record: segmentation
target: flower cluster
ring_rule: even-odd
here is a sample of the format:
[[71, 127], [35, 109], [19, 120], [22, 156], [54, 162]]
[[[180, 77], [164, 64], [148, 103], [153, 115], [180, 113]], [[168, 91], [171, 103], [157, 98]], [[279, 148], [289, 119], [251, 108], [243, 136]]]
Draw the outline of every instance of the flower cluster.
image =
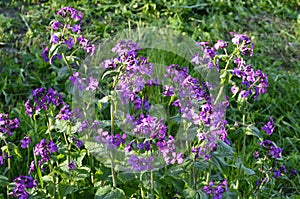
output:
[[255, 71], [252, 67], [251, 64], [247, 65], [245, 61], [241, 58], [237, 57], [236, 58], [234, 62], [237, 66], [238, 67], [235, 67], [232, 73], [235, 77], [241, 78], [242, 82], [242, 86], [238, 87], [234, 84], [231, 88], [231, 92], [235, 95], [240, 91], [240, 96], [243, 98], [247, 98], [253, 94], [255, 93], [254, 99], [258, 98], [260, 94], [268, 92], [267, 91], [267, 87], [269, 86], [268, 81], [268, 76], [265, 74], [260, 70]]
[[123, 55], [125, 53], [130, 51], [134, 51], [141, 50], [140, 45], [136, 43], [135, 43], [131, 40], [123, 40], [119, 42], [112, 48], [112, 52], [114, 52], [118, 53], [119, 56]]
[[208, 186], [204, 186], [203, 189], [203, 190], [206, 194], [207, 195], [212, 195], [213, 197], [213, 199], [221, 199], [223, 197], [223, 193], [226, 192], [228, 192], [228, 187], [226, 179], [224, 179], [224, 180], [217, 185], [216, 185], [214, 181], [210, 181]]
[[131, 117], [128, 113], [127, 116], [127, 122], [129, 122], [131, 124], [132, 128], [132, 134], [141, 138], [141, 137], [145, 137], [155, 139], [155, 138], [162, 139], [165, 137], [166, 131], [166, 127], [163, 119], [159, 119], [155, 117], [153, 117], [149, 115], [140, 114], [140, 117], [135, 120], [132, 119], [132, 115]]
[[260, 146], [264, 148], [265, 149], [269, 150], [269, 155], [274, 158], [276, 159], [281, 157], [282, 149], [280, 147], [276, 147], [274, 143], [273, 142], [269, 140], [265, 140], [265, 141], [260, 142]]
[[137, 143], [136, 141], [132, 141], [127, 145], [125, 147], [125, 152], [128, 153], [133, 150], [136, 150], [143, 151], [141, 150], [150, 151], [152, 142], [148, 141], [142, 142]]
[[211, 108], [211, 113], [208, 117], [210, 122], [209, 126], [208, 125], [205, 127], [209, 127], [210, 128], [209, 129], [198, 132], [197, 136], [199, 141], [201, 141], [201, 142], [200, 146], [193, 148], [192, 151], [195, 155], [196, 158], [203, 157], [205, 161], [211, 158], [211, 154], [216, 150], [217, 146], [217, 141], [220, 140], [227, 142], [227, 132], [225, 128], [227, 121], [225, 120], [226, 102], [220, 102], [216, 105], [212, 105]]
[[287, 169], [286, 169], [285, 165], [283, 165], [278, 168], [280, 169], [275, 169], [273, 170], [273, 174], [274, 178], [276, 178], [281, 177], [282, 173], [287, 173]]
[[11, 136], [12, 134], [12, 130], [16, 129], [16, 127], [17, 129], [19, 125], [19, 121], [18, 118], [10, 119], [8, 115], [9, 114], [2, 114], [1, 112], [0, 117], [0, 135], [6, 135]]
[[210, 109], [205, 109], [205, 108], [200, 111], [199, 102], [203, 103], [203, 106], [205, 106], [205, 102], [209, 102], [210, 96], [205, 92], [207, 88], [205, 84], [201, 85], [198, 79], [194, 78], [188, 74], [188, 68], [181, 68], [177, 65], [171, 65], [166, 68], [166, 75], [164, 75], [164, 79], [168, 79], [171, 80], [164, 85], [164, 96], [175, 96], [179, 98], [172, 103], [173, 106], [178, 106], [182, 117], [187, 120], [192, 122], [193, 124], [198, 125], [200, 121], [208, 123], [207, 118]]
[[41, 160], [38, 161], [38, 165], [41, 166], [42, 164], [43, 163], [48, 162], [50, 159], [50, 154], [51, 154], [58, 151], [58, 147], [51, 139], [48, 143], [46, 139], [42, 139], [34, 148], [34, 155], [37, 156], [41, 156]]
[[120, 134], [112, 135], [109, 134], [108, 131], [103, 131], [103, 129], [101, 128], [97, 130], [99, 135], [95, 137], [95, 141], [97, 142], [101, 141], [100, 142], [108, 148], [106, 149], [115, 149], [119, 147], [120, 147], [120, 145], [125, 143], [126, 135], [127, 134], [123, 134], [122, 137]]
[[139, 93], [147, 86], [153, 86], [155, 85], [151, 79], [153, 72], [153, 64], [148, 62], [146, 58], [137, 55], [137, 50], [140, 50], [139, 45], [134, 43], [131, 41], [126, 41], [122, 40], [113, 47], [112, 51], [118, 53], [118, 57], [109, 60], [105, 60], [102, 64], [102, 68], [109, 70], [119, 68], [119, 73], [114, 81], [115, 90], [119, 93], [123, 104], [133, 103], [136, 110], [140, 110], [142, 107], [146, 110], [149, 110], [151, 106], [147, 98], [140, 98]]
[[94, 91], [97, 89], [98, 89], [98, 84], [99, 84], [97, 79], [95, 79], [91, 76], [89, 79], [85, 78], [80, 78], [78, 72], [74, 72], [72, 77], [71, 75], [69, 78], [69, 79], [75, 87], [76, 86], [80, 91], [84, 90], [93, 92]]
[[131, 170], [139, 172], [149, 170], [153, 170], [153, 166], [150, 164], [152, 163], [154, 159], [153, 157], [143, 158], [139, 158], [139, 157], [132, 154], [131, 154], [128, 160], [128, 164], [131, 166]]
[[49, 106], [51, 105], [55, 107], [57, 107], [62, 106], [62, 107], [59, 112], [56, 116], [57, 119], [63, 120], [67, 120], [71, 119], [72, 115], [72, 111], [70, 110], [70, 106], [66, 104], [62, 98], [62, 96], [53, 89], [52, 88], [48, 89], [48, 91], [43, 88], [38, 88], [32, 91], [33, 102], [28, 99], [25, 104], [26, 112], [26, 113], [30, 118], [34, 112], [34, 111], [47, 110], [48, 110]]
[[68, 169], [71, 171], [76, 169], [76, 166], [73, 160], [72, 163], [71, 161], [69, 165], [68, 163]]
[[175, 164], [177, 162], [178, 164], [182, 164], [183, 160], [183, 154], [181, 153], [177, 153], [176, 150], [175, 145], [175, 141], [173, 137], [169, 135], [168, 140], [166, 138], [161, 141], [159, 141], [157, 142], [157, 146], [158, 146], [161, 153], [167, 165], [171, 164]]
[[3, 152], [2, 151], [2, 155], [0, 157], [0, 166], [1, 166], [4, 164], [4, 160], [8, 158], [11, 158], [11, 156], [8, 156], [7, 153]]
[[167, 68], [166, 73], [164, 77], [172, 80], [164, 85], [164, 96], [173, 96], [178, 98], [171, 104], [174, 106], [178, 106], [181, 117], [187, 121], [191, 122], [195, 125], [201, 125], [205, 128], [198, 135], [198, 140], [201, 141], [201, 145], [193, 149], [192, 152], [196, 154], [196, 157], [204, 157], [205, 161], [211, 157], [211, 153], [216, 149], [217, 144], [217, 140], [221, 139], [225, 142], [227, 134], [225, 127], [227, 121], [225, 120], [226, 102], [220, 102], [216, 105], [213, 105], [213, 97], [207, 93], [210, 86], [208, 82], [200, 84], [199, 80], [188, 75], [188, 71], [187, 68], [181, 68], [177, 65], [172, 65]]
[[[95, 46], [87, 39], [81, 34], [81, 26], [76, 22], [80, 22], [82, 19], [82, 12], [70, 7], [64, 7], [59, 10], [56, 14], [62, 17], [64, 22], [62, 23], [57, 20], [52, 22], [51, 26], [54, 31], [58, 31], [51, 36], [50, 41], [51, 45], [56, 45], [54, 46], [60, 45], [64, 46], [68, 49], [72, 49], [75, 44], [79, 43], [80, 47], [78, 48], [83, 48], [88, 54], [93, 55], [95, 50]], [[46, 62], [50, 62], [51, 65], [55, 58], [62, 59], [62, 56], [55, 51], [53, 52], [49, 52], [49, 48], [47, 46], [43, 51], [42, 56]]]
[[266, 134], [271, 135], [273, 132], [275, 127], [274, 126], [274, 121], [271, 115], [270, 118], [270, 119], [267, 124], [265, 124], [262, 128], [262, 130], [266, 132]]
[[37, 186], [37, 182], [30, 176], [26, 176], [22, 175], [20, 176], [15, 178], [13, 181], [15, 184], [14, 190], [9, 194], [12, 195], [14, 197], [21, 199], [27, 199], [29, 196], [29, 192], [28, 194], [27, 189], [31, 189], [36, 187]]
[[28, 147], [31, 142], [31, 140], [29, 136], [27, 135], [23, 138], [25, 139], [20, 140], [21, 144], [21, 148], [26, 149], [24, 148], [28, 148]]
[[[254, 44], [252, 43], [250, 38], [243, 34], [239, 34], [231, 32], [230, 34], [233, 35], [232, 43], [237, 46], [238, 51], [234, 51], [232, 54], [228, 55], [226, 49], [229, 43], [225, 41], [219, 40], [210, 48], [208, 42], [196, 42], [201, 47], [201, 51], [202, 55], [198, 53], [193, 56], [191, 61], [197, 65], [200, 65], [201, 67], [206, 66], [207, 69], [212, 69], [215, 65], [220, 73], [221, 71], [221, 63], [220, 65], [221, 58], [227, 57], [228, 59], [225, 65], [225, 70], [232, 71], [231, 74], [235, 77], [241, 79], [242, 83], [240, 86], [236, 86], [236, 83], [232, 81], [231, 92], [235, 95], [239, 93], [240, 98], [247, 98], [254, 94], [255, 94], [254, 99], [256, 99], [263, 93], [267, 93], [268, 81], [268, 76], [260, 70], [255, 71], [251, 64], [247, 64], [243, 56], [247, 56], [248, 54], [251, 58], [253, 54]], [[234, 66], [233, 70], [229, 70], [228, 66], [232, 59], [234, 60], [233, 62]], [[225, 53], [225, 55], [220, 55], [218, 50], [223, 50]]]

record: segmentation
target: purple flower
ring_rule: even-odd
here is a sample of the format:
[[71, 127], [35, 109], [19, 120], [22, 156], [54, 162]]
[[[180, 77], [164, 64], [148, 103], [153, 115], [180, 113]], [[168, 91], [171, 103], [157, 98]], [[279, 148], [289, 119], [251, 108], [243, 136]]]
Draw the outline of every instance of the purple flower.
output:
[[174, 87], [172, 86], [164, 85], [164, 95], [167, 96], [173, 96], [174, 94]]
[[80, 12], [75, 9], [68, 6], [68, 7], [61, 8], [56, 14], [62, 16], [64, 18], [68, 17], [68, 16], [72, 18], [73, 19], [78, 20], [76, 21], [81, 21], [82, 17], [82, 12]]
[[136, 51], [141, 49], [139, 45], [139, 44], [134, 43], [130, 40], [123, 40], [118, 43], [112, 48], [112, 52], [115, 52], [119, 54], [117, 55], [122, 55], [124, 53], [131, 51]]
[[3, 135], [8, 134], [6, 135], [11, 136], [12, 134], [12, 130], [16, 129], [16, 127], [17, 129], [19, 125], [19, 121], [18, 118], [10, 119], [8, 116], [8, 114], [0, 114], [0, 135], [3, 134]]
[[27, 100], [25, 104], [26, 113], [30, 118], [32, 115], [33, 111], [33, 107], [30, 103], [30, 100]]
[[60, 22], [56, 21], [52, 24], [52, 28], [55, 30], [57, 30], [60, 26]]
[[11, 196], [16, 197], [22, 199], [26, 199], [30, 196], [29, 195], [26, 189], [31, 189], [36, 187], [37, 185], [37, 181], [30, 176], [26, 176], [22, 175], [20, 176], [15, 178], [13, 181], [15, 184], [15, 188], [14, 186], [13, 192], [9, 193], [9, 195], [13, 195]]
[[284, 166], [286, 165], [282, 165], [280, 168], [280, 171], [284, 173], [288, 172], [287, 171], [286, 167]]
[[213, 199], [221, 199], [223, 197], [223, 193], [226, 192], [228, 192], [228, 187], [226, 179], [223, 180], [225, 181], [220, 182], [218, 185], [214, 184], [214, 181], [210, 181], [210, 182], [208, 186], [204, 186], [202, 190], [207, 194], [205, 195], [213, 195]]
[[70, 120], [72, 117], [72, 111], [70, 110], [70, 106], [68, 105], [64, 105], [60, 110], [58, 114], [57, 114], [55, 118], [57, 119], [64, 120]]
[[260, 142], [260, 146], [261, 146], [266, 149], [269, 150], [269, 155], [274, 158], [276, 159], [281, 157], [282, 150], [279, 146], [278, 148], [274, 145], [272, 141], [268, 140], [264, 140], [266, 141]]
[[218, 40], [216, 44], [214, 44], [214, 47], [217, 51], [219, 49], [223, 49], [227, 47], [228, 46], [228, 42], [222, 40]]
[[54, 43], [52, 44], [57, 44], [59, 41], [59, 39], [57, 35], [52, 35], [51, 37], [51, 41], [50, 42]]
[[270, 116], [270, 119], [267, 124], [265, 124], [262, 128], [263, 132], [264, 131], [269, 135], [271, 135], [273, 132], [275, 127], [274, 126], [274, 122], [272, 118], [272, 116]]
[[56, 54], [52, 56], [49, 63], [52, 64], [55, 59], [57, 59], [61, 60], [62, 58], [63, 57], [59, 54]]
[[74, 42], [72, 37], [69, 37], [67, 40], [66, 39], [64, 43], [68, 46], [68, 49], [71, 49], [75, 43], [76, 42]]
[[76, 166], [73, 160], [68, 166], [69, 170], [72, 171], [70, 170], [75, 170], [76, 168]]
[[273, 170], [273, 174], [274, 178], [278, 178], [282, 175], [281, 174], [280, 170]]
[[196, 55], [193, 55], [191, 62], [197, 64], [195, 65], [199, 65], [201, 62], [201, 56], [200, 58], [199, 54], [194, 54]]
[[45, 62], [49, 62], [49, 58], [48, 57], [49, 51], [47, 46], [43, 51], [42, 54], [42, 56]]
[[171, 136], [169, 136], [168, 140], [164, 139], [165, 140], [159, 141], [157, 142], [157, 146], [158, 146], [161, 153], [167, 165], [171, 164], [175, 164], [176, 162], [179, 164], [181, 164], [183, 161], [182, 153], [176, 153], [175, 148], [175, 141], [173, 137]]
[[280, 147], [276, 148], [275, 146], [271, 146], [269, 151], [270, 155], [276, 159], [281, 157], [282, 149]]
[[297, 170], [295, 169], [294, 168], [291, 172], [291, 176], [296, 175], [297, 175]]
[[232, 40], [233, 43], [236, 44], [240, 44], [242, 42], [246, 45], [251, 43], [251, 42], [250, 38], [243, 34], [239, 34], [232, 32], [229, 33], [234, 36]]
[[72, 28], [72, 32], [79, 34], [80, 34], [80, 29], [81, 29], [80, 25], [75, 24]]
[[94, 55], [95, 49], [95, 47], [93, 43], [92, 45], [91, 45], [84, 47], [84, 49], [87, 53], [91, 55], [91, 56]]
[[84, 144], [83, 143], [82, 141], [75, 138], [75, 137], [73, 138], [72, 139], [74, 143], [75, 143], [78, 148], [82, 148], [80, 147]]
[[19, 141], [23, 144], [21, 144], [21, 148], [25, 148], [23, 149], [27, 148], [28, 148], [28, 147], [31, 142], [31, 140], [29, 136], [25, 136], [23, 140]]
[[0, 165], [1, 167], [4, 163], [4, 159], [3, 156], [0, 156]]
[[42, 139], [34, 148], [34, 155], [37, 156], [41, 156], [41, 160], [39, 162], [39, 166], [41, 166], [43, 162], [48, 162], [50, 159], [50, 153], [54, 153], [54, 152], [58, 151], [57, 145], [52, 141], [51, 140], [47, 143], [46, 139]]
[[34, 161], [31, 161], [30, 167], [28, 173], [28, 175], [31, 175], [29, 174], [35, 170], [35, 166]]
[[260, 152], [256, 151], [253, 153], [253, 157], [256, 159], [260, 158], [259, 157], [259, 153]]
[[58, 150], [58, 148], [56, 144], [51, 140], [50, 140], [48, 144], [48, 148], [51, 154], [52, 153], [59, 151]]
[[84, 47], [88, 46], [89, 42], [89, 40], [88, 40], [83, 36], [81, 34], [81, 36], [77, 38], [77, 42], [78, 41], [81, 46], [82, 44], [82, 47]]
[[147, 112], [151, 107], [151, 106], [147, 98], [145, 98], [143, 102], [144, 102], [144, 105], [143, 106]]
[[128, 164], [131, 166], [131, 170], [135, 171], [140, 172], [148, 170], [153, 170], [153, 166], [150, 164], [152, 163], [154, 159], [153, 157], [143, 158], [139, 158], [139, 157], [132, 154], [131, 154], [128, 160]]
[[98, 90], [98, 80], [93, 78], [92, 75], [89, 80], [89, 83], [86, 89], [87, 90], [91, 91], [92, 92], [96, 90], [97, 88]]
[[127, 134], [123, 134], [121, 138], [121, 136], [120, 134], [112, 135], [108, 135], [110, 134], [106, 131], [102, 131], [104, 130], [100, 128], [99, 130], [98, 128], [98, 133], [99, 135], [95, 137], [95, 141], [97, 142], [99, 141], [108, 148], [106, 149], [115, 149], [119, 147], [120, 145], [125, 143], [126, 135]]

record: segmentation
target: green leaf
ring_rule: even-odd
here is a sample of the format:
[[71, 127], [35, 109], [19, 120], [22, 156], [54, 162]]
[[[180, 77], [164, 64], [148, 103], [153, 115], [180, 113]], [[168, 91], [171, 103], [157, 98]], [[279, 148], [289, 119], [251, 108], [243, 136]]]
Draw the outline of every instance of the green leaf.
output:
[[76, 186], [67, 184], [63, 184], [61, 182], [58, 186], [59, 195], [62, 196], [67, 196], [67, 195], [77, 191], [78, 190]]
[[118, 188], [114, 189], [110, 186], [106, 186], [98, 188], [96, 193], [95, 195], [95, 199], [126, 199], [126, 197], [124, 191]]
[[0, 187], [5, 187], [9, 184], [8, 179], [6, 176], [0, 175]]
[[229, 158], [232, 158], [235, 151], [234, 150], [234, 149], [223, 141], [221, 140], [218, 141], [218, 146], [217, 150], [219, 155]]
[[185, 189], [183, 192], [184, 198], [187, 199], [195, 199], [196, 197], [197, 192], [193, 189], [191, 188], [187, 188], [189, 189]]
[[53, 182], [53, 177], [48, 175], [44, 176], [43, 175], [42, 180], [45, 182]]
[[226, 81], [226, 78], [228, 73], [227, 70], [223, 69], [220, 71], [220, 76], [222, 86]]
[[234, 164], [238, 167], [236, 168], [240, 168], [248, 175], [255, 175], [256, 174], [253, 170], [248, 168], [243, 165], [240, 158], [239, 157], [236, 161], [236, 164]]
[[136, 174], [123, 172], [118, 175], [119, 180], [123, 183], [125, 183], [134, 179], [135, 177], [135, 175]]
[[204, 170], [208, 169], [208, 162], [205, 162], [201, 161], [199, 162], [195, 162], [194, 165], [195, 169], [198, 170]]
[[263, 136], [259, 129], [257, 127], [253, 126], [249, 126], [246, 128], [246, 132], [244, 132], [248, 135], [252, 135], [258, 137], [261, 141], [263, 140]]

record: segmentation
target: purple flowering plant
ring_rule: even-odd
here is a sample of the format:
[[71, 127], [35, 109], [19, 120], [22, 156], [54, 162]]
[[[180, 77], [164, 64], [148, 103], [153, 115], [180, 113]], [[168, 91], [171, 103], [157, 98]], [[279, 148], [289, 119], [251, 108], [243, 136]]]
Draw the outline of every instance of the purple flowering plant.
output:
[[74, 74], [73, 73], [72, 65], [80, 66], [80, 58], [75, 54], [79, 49], [83, 49], [87, 54], [92, 55], [94, 54], [95, 48], [94, 44], [84, 36], [81, 29], [81, 24], [83, 16], [82, 11], [77, 10], [71, 7], [67, 6], [62, 8], [56, 12], [56, 19], [50, 22], [51, 30], [50, 45], [46, 47], [43, 51], [42, 56], [45, 62], [49, 62], [55, 69], [55, 59], [62, 60], [69, 70], [70, 74]]
[[[20, 123], [18, 118], [12, 119], [6, 114], [0, 114], [0, 142], [4, 144], [0, 158], [0, 166], [8, 169], [2, 176], [8, 197], [21, 198], [39, 197], [60, 198], [95, 197], [104, 198], [174, 198], [178, 196], [182, 198], [235, 198], [259, 197], [271, 186], [269, 182], [282, 181], [298, 177], [297, 170], [284, 164], [284, 152], [271, 136], [276, 136], [276, 120], [271, 116], [262, 124], [253, 122], [247, 115], [248, 108], [263, 94], [267, 92], [268, 76], [251, 65], [251, 59], [254, 55], [254, 45], [251, 38], [243, 34], [231, 33], [231, 41], [219, 40], [211, 46], [208, 42], [196, 42], [194, 54], [189, 57], [188, 64], [172, 62], [159, 67], [160, 73], [157, 72], [158, 65], [151, 57], [163, 57], [160, 50], [156, 55], [153, 50], [150, 57], [142, 43], [127, 39], [116, 42], [111, 49], [113, 56], [101, 60], [95, 68], [85, 63], [84, 70], [91, 70], [86, 73], [71, 67], [75, 60], [82, 61], [74, 55], [80, 48], [93, 57], [97, 54], [94, 45], [82, 35], [81, 24], [83, 13], [71, 7], [64, 7], [55, 14], [57, 18], [51, 22], [51, 36], [49, 46], [44, 49], [42, 56], [45, 61], [53, 65], [56, 58], [67, 65], [70, 73], [68, 81], [73, 87], [68, 91], [74, 98], [72, 104], [55, 89], [42, 87], [34, 90], [24, 104], [24, 125], [27, 132], [14, 135]], [[26, 172], [12, 177], [11, 166], [16, 156], [27, 163], [25, 167]], [[203, 77], [204, 72], [217, 75], [218, 83], [213, 79]], [[15, 144], [9, 141], [14, 136], [20, 140]], [[18, 148], [22, 149], [23, 158]]]

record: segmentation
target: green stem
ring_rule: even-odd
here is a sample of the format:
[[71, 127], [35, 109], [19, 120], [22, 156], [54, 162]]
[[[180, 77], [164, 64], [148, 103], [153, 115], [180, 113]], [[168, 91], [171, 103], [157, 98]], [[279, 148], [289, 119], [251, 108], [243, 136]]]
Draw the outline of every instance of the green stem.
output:
[[71, 76], [73, 75], [73, 71], [72, 68], [68, 62], [64, 53], [62, 53], [62, 57], [68, 68]]
[[206, 177], [206, 184], [209, 184], [210, 177], [211, 169], [212, 165], [210, 161], [209, 164], [209, 170]]
[[[115, 172], [114, 167], [115, 167], [113, 153], [111, 150], [110, 155], [111, 165], [111, 169], [112, 179], [113, 187], [117, 187], [116, 186]], [[110, 109], [111, 113], [110, 111], [111, 117], [111, 134], [113, 137], [114, 133], [114, 102], [112, 98], [111, 103], [111, 111]]]
[[[245, 155], [246, 141], [246, 135], [244, 131], [243, 138], [243, 146], [242, 159], [243, 163], [244, 161]], [[242, 118], [242, 122], [243, 128], [245, 128], [246, 118], [245, 112], [246, 110], [246, 106], [244, 105], [243, 115]]]
[[[7, 159], [8, 165], [7, 169], [8, 177], [8, 182], [10, 182], [11, 168], [11, 164], [10, 155], [9, 146], [7, 142], [5, 142], [7, 141], [3, 139], [7, 147], [7, 154], [8, 158]], [[7, 199], [9, 199], [9, 195], [10, 191], [9, 189], [9, 185], [7, 185]]]
[[155, 199], [155, 198], [154, 191], [155, 193], [154, 186], [154, 173], [155, 172], [151, 171], [151, 198], [154, 199]]
[[113, 156], [113, 152], [110, 152], [111, 167], [112, 180], [113, 186], [115, 189], [116, 187], [116, 180], [114, 166], [115, 168]]
[[[224, 70], [227, 70], [229, 66], [230, 62], [233, 58], [234, 56], [238, 54], [242, 46], [240, 46], [234, 50], [230, 55], [229, 58], [226, 63]], [[220, 99], [224, 89], [224, 85], [223, 83], [216, 98], [214, 105], [216, 105], [219, 100]], [[227, 56], [227, 52], [225, 50], [225, 52]]]
[[195, 167], [196, 160], [196, 156], [193, 161], [194, 162], [193, 167], [193, 179], [194, 189], [196, 192], [197, 188], [197, 175]]
[[[51, 117], [48, 117], [48, 125], [47, 125], [49, 136], [50, 136], [50, 140], [53, 141], [52, 135], [51, 132], [52, 121]], [[53, 115], [52, 112], [51, 110], [51, 115]]]

